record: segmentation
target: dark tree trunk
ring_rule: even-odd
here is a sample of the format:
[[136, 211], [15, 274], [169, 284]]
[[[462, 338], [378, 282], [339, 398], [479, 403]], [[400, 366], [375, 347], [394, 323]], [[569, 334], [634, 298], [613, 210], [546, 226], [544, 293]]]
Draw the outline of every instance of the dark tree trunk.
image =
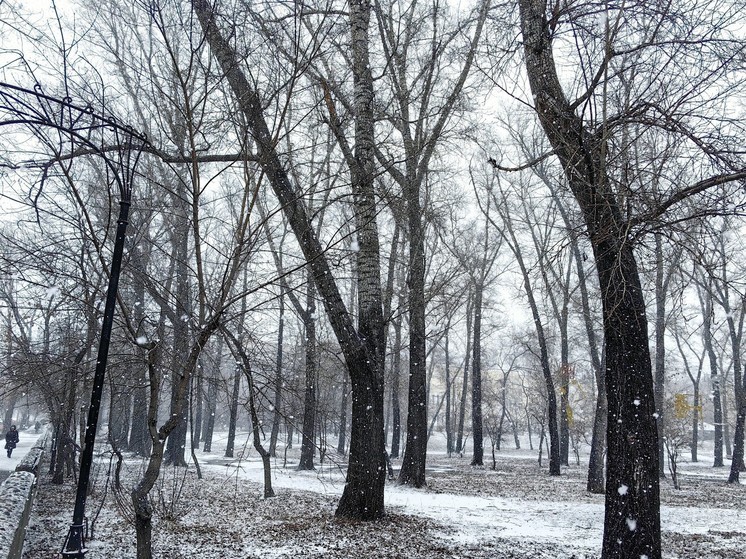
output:
[[473, 339], [472, 372], [472, 420], [473, 454], [471, 464], [473, 466], [483, 466], [483, 456], [484, 452], [483, 441], [482, 396], [481, 359], [481, 320], [483, 289], [483, 285], [479, 283], [475, 286], [474, 305]]
[[220, 382], [219, 367], [216, 367], [206, 381], [208, 385], [207, 392], [205, 415], [203, 422], [202, 434], [203, 452], [211, 452], [214, 432], [216, 411], [217, 407], [218, 383]]
[[728, 482], [731, 483], [739, 483], [740, 477], [740, 472], [744, 470], [744, 443], [746, 416], [746, 400], [741, 396], [741, 402], [737, 414], [736, 425], [734, 438], [732, 462]]
[[587, 490], [592, 493], [601, 494], [605, 493], [604, 457], [607, 423], [608, 409], [606, 396], [605, 375], [605, 358], [601, 358], [601, 362], [603, 365], [596, 377], [597, 395], [590, 454], [589, 460], [587, 486]]
[[[507, 242], [515, 257], [523, 277], [523, 283], [531, 311], [539, 347], [540, 364], [545, 384], [547, 399], [547, 423], [549, 434], [550, 449], [549, 454], [549, 475], [561, 475], [561, 461], [560, 440], [558, 424], [557, 401], [549, 360], [549, 354], [546, 337], [527, 266], [524, 261], [521, 249], [514, 231], [511, 218], [508, 212], [503, 210], [501, 217], [504, 225], [504, 230], [500, 228], [500, 233]], [[568, 450], [569, 448], [569, 430], [568, 432]], [[563, 371], [564, 376], [569, 371]], [[565, 353], [562, 358], [567, 358]], [[567, 410], [565, 408], [565, 419]]]
[[279, 319], [277, 339], [277, 349], [275, 365], [275, 374], [273, 404], [273, 417], [270, 438], [269, 453], [271, 457], [276, 457], [276, 450], [282, 416], [283, 371], [282, 373], [283, 363], [284, 325], [285, 301], [285, 288], [282, 286], [279, 301]]
[[348, 383], [348, 379], [345, 377], [343, 381], [340, 408], [339, 433], [337, 451], [340, 455], [344, 455], [346, 450], [347, 415], [347, 409], [349, 405], [348, 398], [348, 394], [349, 388]]
[[470, 291], [467, 295], [466, 318], [466, 341], [463, 376], [461, 396], [459, 410], [458, 423], [456, 441], [456, 452], [462, 454], [464, 451], [465, 442], [463, 437], [464, 433], [465, 414], [467, 402], [467, 396], [469, 392], [469, 373], [472, 339], [472, 321], [473, 317], [472, 310], [472, 306], [474, 299]]
[[691, 451], [691, 462], [698, 462], [698, 440], [699, 436], [698, 432], [699, 428], [700, 412], [701, 408], [699, 388], [699, 382], [695, 382], [693, 386], [694, 393], [693, 398], [692, 436]]
[[570, 386], [569, 379], [569, 366], [564, 360], [560, 370], [560, 402], [559, 425], [559, 439], [560, 463], [565, 466], [569, 466], [569, 449], [570, 445], [569, 422], [568, 416], [570, 412], [569, 409], [569, 390]]
[[[605, 361], [599, 348], [594, 318], [592, 314], [589, 299], [587, 277], [584, 266], [585, 258], [581, 252], [576, 236], [572, 232], [573, 227], [563, 201], [553, 188], [552, 194], [567, 230], [570, 234], [571, 246], [573, 252], [581, 298], [582, 315], [588, 343], [590, 358], [593, 369], [597, 392], [587, 479], [587, 491], [592, 493], [601, 494], [605, 492], [604, 459], [604, 453], [606, 446], [607, 405], [605, 379]], [[546, 179], [548, 185], [553, 183]]]
[[454, 437], [452, 421], [452, 405], [451, 400], [452, 386], [450, 370], [450, 356], [449, 349], [450, 327], [450, 321], [449, 319], [445, 336], [444, 348], [445, 370], [446, 396], [445, 425], [447, 454], [450, 458], [454, 450]]
[[655, 233], [655, 249], [656, 267], [655, 290], [656, 313], [655, 324], [655, 395], [657, 419], [658, 439], [659, 472], [660, 478], [665, 478], [665, 469], [664, 428], [665, 418], [664, 409], [665, 357], [665, 304], [666, 294], [664, 288], [664, 262], [661, 233]]
[[237, 367], [235, 368], [233, 380], [233, 386], [230, 403], [229, 426], [228, 434], [225, 453], [225, 457], [233, 458], [234, 454], [235, 440], [238, 416], [238, 409], [241, 375], [241, 370]]
[[608, 405], [607, 442], [608, 446], [607, 485], [602, 558], [607, 559], [645, 556], [649, 559], [661, 559], [658, 446], [653, 381], [649, 348], [645, 305], [637, 267], [627, 230], [613, 190], [607, 179], [605, 167], [605, 138], [595, 136], [588, 130], [565, 96], [558, 77], [552, 53], [550, 27], [546, 15], [547, 3], [543, 0], [519, 0], [525, 62], [539, 120], [566, 174], [569, 184], [582, 212], [592, 245], [601, 289], [606, 356], [606, 388]]
[[316, 356], [316, 345], [315, 292], [312, 278], [309, 273], [307, 280], [306, 307], [303, 313], [303, 322], [305, 329], [305, 381], [304, 404], [301, 453], [298, 470], [314, 470], [316, 414], [317, 409], [316, 384], [317, 377]]
[[[172, 466], [186, 466], [185, 453], [188, 422], [188, 406], [180, 406], [179, 395], [179, 387], [184, 379], [190, 377], [193, 372], [185, 370], [184, 358], [189, 352], [189, 337], [190, 333], [189, 320], [191, 313], [188, 264], [187, 260], [189, 251], [189, 223], [186, 214], [187, 210], [182, 208], [180, 214], [177, 218], [179, 222], [174, 233], [174, 255], [176, 259], [176, 287], [173, 332], [173, 350], [171, 368], [171, 391], [170, 414], [178, 419], [178, 423], [167, 439], [164, 457], [165, 463]], [[183, 205], [183, 201], [176, 204]]]
[[129, 444], [129, 450], [140, 456], [146, 456], [149, 454], [151, 447], [150, 439], [147, 432], [147, 387], [142, 380], [138, 379], [137, 384], [133, 391], [133, 408]]
[[194, 410], [192, 414], [192, 449], [198, 448], [200, 442], [203, 438], [203, 407], [204, 377], [204, 367], [201, 359], [192, 382], [192, 392], [190, 400], [190, 405]]
[[152, 559], [152, 516], [153, 510], [147, 493], [135, 489], [132, 493], [131, 497], [133, 504], [133, 508], [135, 515], [134, 521], [136, 533], [136, 555], [137, 559]]
[[710, 366], [710, 375], [712, 391], [714, 434], [714, 460], [713, 467], [723, 467], [723, 412], [721, 404], [720, 383], [719, 369], [716, 354], [712, 342], [712, 313], [713, 313], [711, 293], [705, 287], [704, 293], [700, 293], [701, 304], [703, 311], [703, 326], [702, 330], [703, 344], [708, 355]]
[[[401, 340], [402, 318], [400, 314], [393, 320], [394, 336], [394, 341], [392, 349], [392, 389], [391, 396], [392, 418], [392, 437], [390, 458], [398, 458], [400, 453], [401, 433], [400, 387], [401, 371]], [[400, 297], [400, 304], [402, 302]]]
[[[142, 348], [138, 348], [136, 360], [133, 366], [132, 391], [133, 401], [128, 449], [139, 456], [145, 457], [150, 453], [151, 443], [147, 425], [148, 393], [147, 357], [142, 356]], [[141, 250], [137, 249], [128, 251], [130, 260], [128, 268], [131, 269], [133, 296], [135, 302], [133, 312], [133, 322], [138, 325], [143, 323], [145, 307], [145, 284], [144, 277], [146, 265], [146, 258]], [[134, 227], [141, 232], [141, 228]], [[142, 333], [138, 329], [138, 334]]]
[[215, 418], [217, 406], [218, 387], [222, 377], [221, 372], [223, 345], [222, 337], [217, 340], [215, 358], [214, 363], [205, 379], [207, 386], [207, 397], [205, 401], [206, 407], [205, 411], [206, 413], [202, 425], [203, 452], [211, 452], [215, 422]]
[[[744, 459], [744, 422], [746, 414], [746, 398], [744, 394], [744, 378], [741, 361], [741, 342], [743, 330], [743, 323], [746, 309], [742, 303], [740, 315], [740, 321], [737, 329], [729, 299], [729, 289], [727, 283], [724, 292], [724, 301], [733, 358], [734, 388], [737, 414], [730, 474], [728, 482], [733, 483], [739, 483], [739, 473], [745, 470]], [[725, 254], [724, 245], [721, 251]]]
[[571, 253], [566, 272], [566, 276], [562, 286], [562, 304], [558, 319], [560, 331], [561, 363], [560, 415], [560, 456], [561, 464], [569, 467], [570, 433], [570, 415], [572, 411], [570, 407], [570, 384], [572, 371], [569, 359], [569, 335], [568, 330], [570, 295], [571, 291], [570, 284], [572, 265], [572, 253]]
[[407, 440], [398, 483], [411, 485], [418, 488], [426, 485], [425, 469], [428, 434], [427, 408], [426, 353], [425, 317], [425, 268], [424, 235], [419, 197], [419, 186], [413, 178], [407, 182], [406, 194], [410, 241], [409, 267], [407, 276], [409, 321], [409, 372], [407, 430]]

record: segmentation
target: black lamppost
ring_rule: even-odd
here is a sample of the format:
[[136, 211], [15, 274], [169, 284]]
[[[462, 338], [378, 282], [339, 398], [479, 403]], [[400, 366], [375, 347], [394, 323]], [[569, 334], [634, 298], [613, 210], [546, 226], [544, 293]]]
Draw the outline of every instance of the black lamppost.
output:
[[82, 452], [80, 470], [72, 522], [64, 544], [62, 553], [63, 557], [83, 558], [86, 551], [84, 526], [85, 516], [85, 508], [88, 490], [90, 473], [93, 459], [93, 451], [102, 395], [117, 293], [131, 198], [131, 188], [120, 189], [121, 201], [115, 242], [100, 339], [90, 405], [88, 415], [84, 445]]
[[84, 527], [86, 502], [96, 434], [115, 308], [135, 170], [141, 154], [148, 142], [145, 136], [111, 118], [96, 113], [91, 106], [81, 107], [74, 105], [69, 98], [60, 99], [44, 94], [38, 85], [32, 90], [0, 82], [0, 126], [27, 126], [38, 133], [40, 129], [51, 128], [61, 132], [69, 139], [71, 151], [64, 156], [69, 159], [79, 155], [95, 154], [102, 157], [118, 188], [120, 199], [120, 207], [102, 327], [88, 417], [72, 523], [63, 547], [62, 556], [69, 558], [83, 558], [86, 552]]

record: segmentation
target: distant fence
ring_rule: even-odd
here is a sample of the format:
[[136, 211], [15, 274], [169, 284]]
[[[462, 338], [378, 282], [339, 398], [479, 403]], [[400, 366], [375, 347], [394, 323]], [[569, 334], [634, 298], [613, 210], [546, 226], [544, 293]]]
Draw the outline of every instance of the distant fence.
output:
[[30, 450], [0, 487], [0, 522], [4, 528], [0, 532], [0, 559], [21, 559], [26, 530], [36, 492], [37, 485], [36, 481], [46, 445], [48, 436], [45, 432], [37, 441], [34, 447]]

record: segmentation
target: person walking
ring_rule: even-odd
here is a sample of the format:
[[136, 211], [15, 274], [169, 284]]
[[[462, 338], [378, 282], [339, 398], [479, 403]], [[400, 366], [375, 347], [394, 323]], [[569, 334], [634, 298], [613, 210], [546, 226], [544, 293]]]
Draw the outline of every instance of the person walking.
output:
[[10, 459], [13, 450], [16, 446], [19, 441], [19, 435], [15, 425], [12, 425], [9, 431], [5, 434], [6, 443], [5, 447], [7, 450], [7, 455]]

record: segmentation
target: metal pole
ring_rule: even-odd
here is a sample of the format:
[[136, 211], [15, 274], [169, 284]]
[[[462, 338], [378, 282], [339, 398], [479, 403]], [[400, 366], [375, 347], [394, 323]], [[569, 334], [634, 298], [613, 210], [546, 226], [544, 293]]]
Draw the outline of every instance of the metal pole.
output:
[[94, 379], [86, 429], [84, 447], [82, 451], [80, 471], [72, 523], [63, 547], [62, 556], [66, 558], [83, 558], [86, 552], [84, 529], [85, 508], [93, 456], [93, 451], [102, 395], [117, 293], [130, 205], [130, 199], [120, 200], [120, 210], [106, 301]]

